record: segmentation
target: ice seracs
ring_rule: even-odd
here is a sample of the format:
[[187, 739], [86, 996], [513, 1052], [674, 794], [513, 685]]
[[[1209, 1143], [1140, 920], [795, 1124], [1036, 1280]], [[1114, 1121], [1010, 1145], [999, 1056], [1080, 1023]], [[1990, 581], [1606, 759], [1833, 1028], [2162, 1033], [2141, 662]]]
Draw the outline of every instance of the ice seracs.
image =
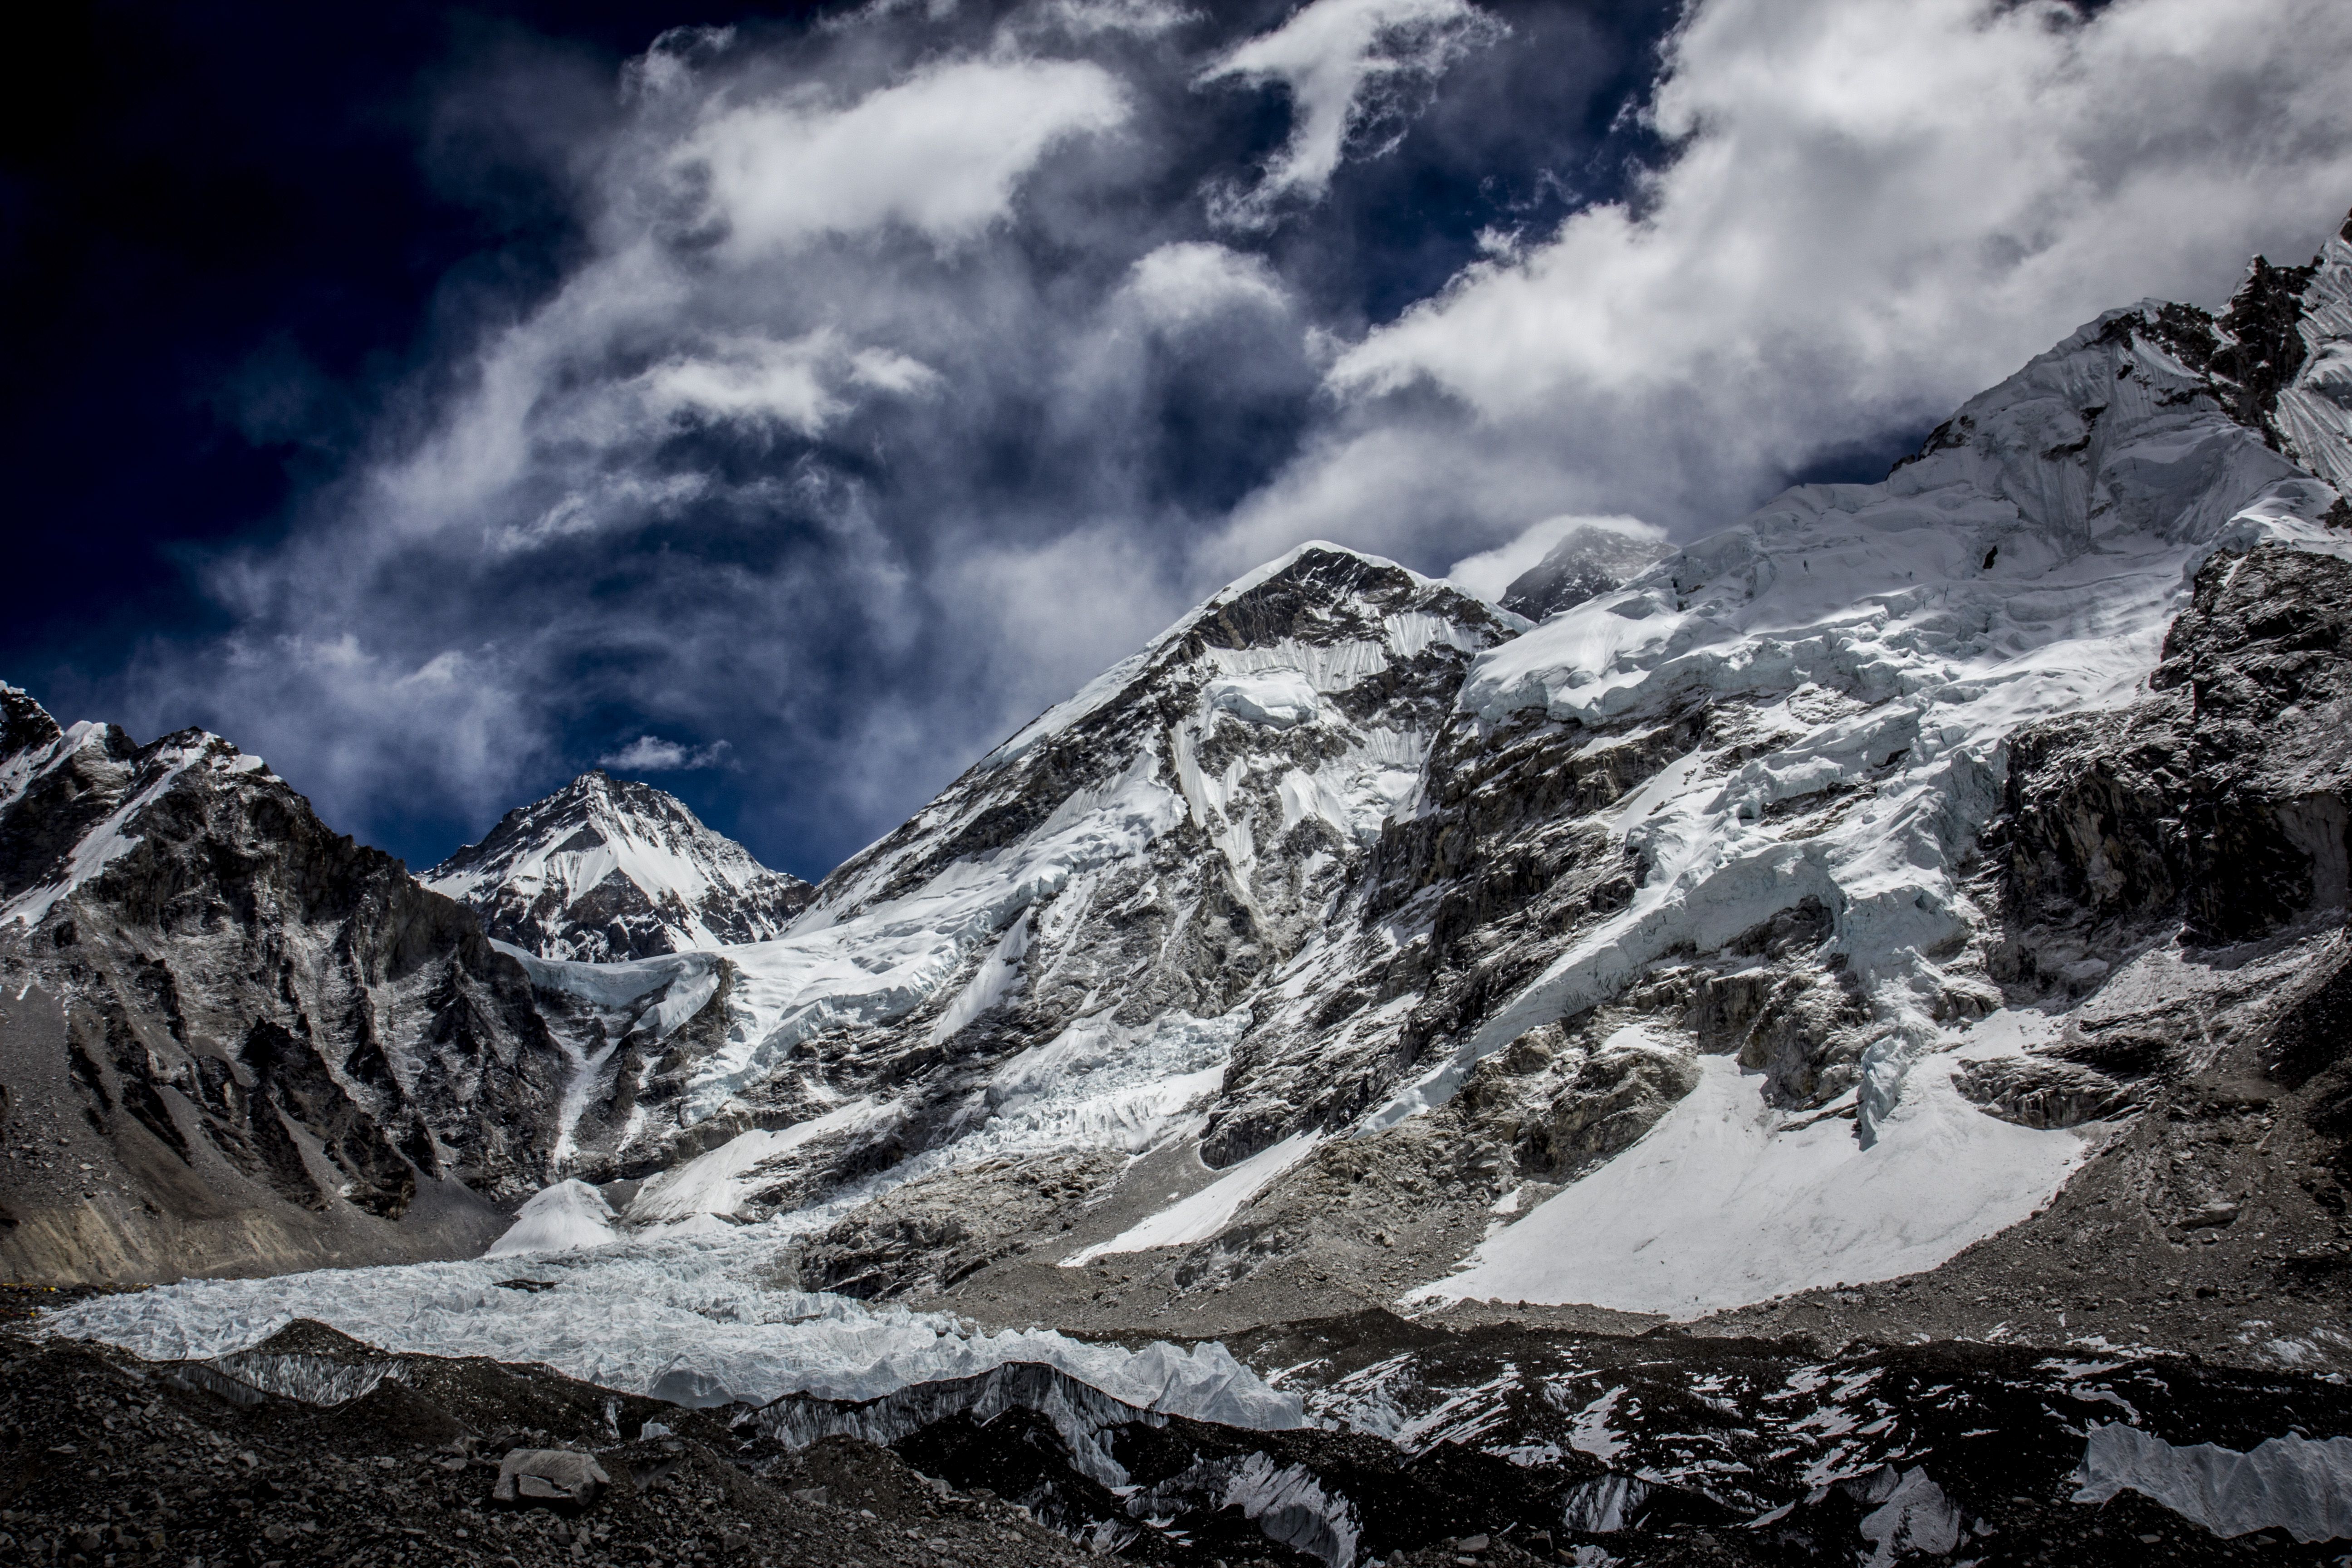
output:
[[681, 801], [653, 786], [593, 769], [541, 801], [509, 813], [481, 842], [460, 849], [421, 877], [425, 885], [478, 910], [490, 934], [547, 959], [607, 962], [768, 940], [782, 934], [811, 896], [808, 883], [760, 865], [743, 847], [705, 826]]

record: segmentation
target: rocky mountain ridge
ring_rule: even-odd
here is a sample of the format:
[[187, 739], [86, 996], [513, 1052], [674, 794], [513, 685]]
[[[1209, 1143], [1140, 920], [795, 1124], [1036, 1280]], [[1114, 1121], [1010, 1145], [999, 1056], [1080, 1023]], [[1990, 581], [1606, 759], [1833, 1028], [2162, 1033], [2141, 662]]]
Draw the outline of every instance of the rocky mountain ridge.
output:
[[482, 1245], [505, 1225], [501, 1211], [543, 1184], [565, 1062], [540, 1016], [523, 967], [494, 951], [469, 913], [417, 886], [395, 859], [332, 833], [283, 781], [221, 738], [191, 729], [141, 746], [114, 726], [59, 726], [22, 691], [0, 688], [8, 752], [0, 762], [0, 1022], [7, 1044], [0, 1085], [7, 1161], [0, 1256], [14, 1277], [142, 1278], [441, 1255]]
[[[2331, 359], [2352, 249], [2342, 238], [2286, 284], [2265, 264], [2221, 317], [2150, 303], [2108, 313], [1969, 405], [1880, 485], [1809, 486], [1530, 628], [1433, 598], [1439, 586], [1336, 547], [1311, 546], [1245, 579], [1000, 749], [906, 826], [835, 873], [783, 942], [724, 952], [726, 1043], [688, 1062], [672, 1164], [635, 1192], [634, 1224], [775, 1218], [806, 1283], [946, 1300], [1187, 1300], [1265, 1282], [1318, 1302], [1485, 1295], [1686, 1317], [1935, 1267], [2048, 1205], [2137, 1107], [2264, 1038], [2276, 978], [2320, 973], [2340, 914], [2341, 762], [2326, 644], [2347, 551], [2339, 495], [2289, 449], [2272, 412]], [[2072, 724], [2104, 731], [2148, 690], [2161, 707], [2201, 657], [2206, 710], [2234, 700], [2299, 739], [2267, 748], [2216, 720], [2168, 821], [2229, 823], [2240, 840], [2173, 854], [2172, 881], [2128, 888], [2138, 945], [2090, 932], [2111, 855], [2075, 806], [2039, 807], [2050, 746]], [[2201, 1044], [2154, 1055], [2085, 1045], [2175, 1029], [2200, 1014]], [[2238, 574], [2286, 621], [2253, 627], [2225, 585]], [[2269, 944], [2254, 967], [2202, 955], [2249, 937]], [[1662, 1277], [1628, 1270], [1663, 1244], [1685, 1260]], [[1441, 640], [1395, 613], [1409, 605], [1454, 629]], [[1379, 763], [1371, 792], [1323, 775]], [[1716, 1181], [1739, 1183], [1748, 1208], [1704, 1196]]]

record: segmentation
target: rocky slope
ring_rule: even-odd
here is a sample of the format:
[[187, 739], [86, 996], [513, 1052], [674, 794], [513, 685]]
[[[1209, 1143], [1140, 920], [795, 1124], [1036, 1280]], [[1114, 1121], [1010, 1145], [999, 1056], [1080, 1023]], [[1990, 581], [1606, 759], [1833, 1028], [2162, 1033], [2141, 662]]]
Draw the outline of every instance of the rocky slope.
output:
[[[2160, 1355], [2053, 1356], [2024, 1347], [1943, 1344], [1820, 1350], [1795, 1339], [1626, 1339], [1497, 1326], [1457, 1333], [1362, 1313], [1258, 1331], [1250, 1353], [1287, 1366], [1316, 1422], [1275, 1429], [1218, 1424], [1117, 1398], [1050, 1365], [1017, 1362], [863, 1400], [800, 1394], [690, 1408], [483, 1357], [393, 1353], [300, 1319], [227, 1355], [147, 1360], [116, 1350], [0, 1333], [0, 1546], [33, 1561], [364, 1560], [432, 1544], [433, 1561], [615, 1563], [669, 1557], [763, 1563], [1059, 1563], [1117, 1557], [1168, 1564], [1400, 1565], [1964, 1561], [2040, 1563], [2327, 1563], [2347, 1518], [2338, 1445], [2274, 1429], [2340, 1430], [2352, 1408], [2340, 1386], [2302, 1375], [2236, 1372]], [[530, 1484], [572, 1473], [592, 1485]], [[509, 1292], [558, 1288], [518, 1279]]]
[[705, 826], [683, 803], [656, 787], [593, 770], [539, 802], [509, 812], [480, 843], [463, 847], [423, 876], [425, 885], [475, 910], [490, 935], [548, 959], [610, 963], [779, 937], [812, 896], [807, 882], [761, 866], [743, 847]]
[[285, 782], [220, 738], [191, 730], [141, 746], [112, 726], [59, 727], [23, 692], [0, 687], [0, 1267], [13, 1278], [136, 1279], [443, 1255], [479, 1247], [506, 1225], [501, 1211], [545, 1182], [567, 1061], [539, 1016], [523, 967], [494, 952], [467, 911], [416, 885], [394, 859], [331, 832]]

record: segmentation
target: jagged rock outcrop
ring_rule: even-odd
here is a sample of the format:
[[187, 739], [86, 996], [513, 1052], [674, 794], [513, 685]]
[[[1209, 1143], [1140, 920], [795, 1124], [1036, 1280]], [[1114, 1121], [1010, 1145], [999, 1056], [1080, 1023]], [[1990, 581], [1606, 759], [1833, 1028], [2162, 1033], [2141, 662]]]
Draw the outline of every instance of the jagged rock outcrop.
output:
[[423, 876], [424, 884], [475, 910], [490, 935], [548, 959], [609, 963], [780, 937], [814, 894], [809, 883], [760, 865], [743, 847], [705, 826], [681, 801], [654, 786], [593, 770], [540, 802], [510, 811], [481, 842], [463, 847]]
[[2208, 945], [2248, 941], [2346, 909], [2347, 852], [2352, 852], [2352, 534], [2342, 557], [2273, 545], [2210, 559], [2197, 574], [2192, 601], [2168, 631], [2147, 700], [2120, 711], [2030, 726], [2012, 739], [2006, 796], [2004, 907], [2011, 927], [2002, 977], [2060, 983], [2096, 978], [2137, 936], [2177, 924], [2189, 940]]
[[1671, 551], [1663, 537], [1604, 524], [1580, 524], [1562, 536], [1536, 565], [1507, 584], [1499, 601], [1502, 607], [1535, 622], [1616, 589]]
[[520, 965], [493, 951], [470, 912], [415, 884], [395, 859], [331, 832], [283, 781], [218, 737], [188, 730], [141, 746], [113, 726], [58, 727], [21, 691], [0, 691], [11, 749], [0, 764], [0, 1062], [8, 1162], [0, 1165], [0, 1265], [15, 1278], [141, 1279], [473, 1252], [505, 1226], [499, 1209], [543, 1183], [565, 1074]]

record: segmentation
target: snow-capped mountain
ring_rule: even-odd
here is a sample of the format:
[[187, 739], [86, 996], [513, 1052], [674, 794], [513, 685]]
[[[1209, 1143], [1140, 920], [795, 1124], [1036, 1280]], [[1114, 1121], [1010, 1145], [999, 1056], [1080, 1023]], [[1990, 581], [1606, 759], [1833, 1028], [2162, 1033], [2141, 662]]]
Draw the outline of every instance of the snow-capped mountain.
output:
[[[55, 1320], [257, 1400], [351, 1384], [311, 1323], [248, 1353], [290, 1311], [373, 1339], [369, 1387], [413, 1356], [488, 1353], [725, 1415], [726, 1451], [772, 1481], [832, 1434], [887, 1445], [932, 1480], [907, 1493], [931, 1521], [966, 1487], [1017, 1488], [1023, 1521], [1139, 1560], [1563, 1560], [1912, 1561], [1985, 1549], [2095, 1561], [2352, 1535], [2340, 1427], [2352, 1243], [2352, 224], [2310, 268], [2257, 266], [2223, 315], [2150, 301], [2105, 314], [1965, 405], [1879, 484], [1804, 487], [1653, 563], [1571, 534], [1496, 606], [1381, 559], [1312, 543], [1244, 576], [981, 760], [924, 810], [772, 918], [741, 913], [749, 858], [657, 794], [591, 774], [436, 871], [519, 942], [320, 825], [260, 763], [194, 730], [145, 746], [0, 693], [0, 1263], [21, 1274], [118, 1279], [488, 1251], [474, 1261], [101, 1296]], [[586, 1442], [615, 1436], [614, 1396], [579, 1400]]]
[[544, 958], [609, 963], [768, 940], [782, 934], [813, 894], [809, 883], [761, 865], [742, 846], [704, 826], [682, 802], [656, 787], [592, 770], [542, 800], [509, 812], [480, 843], [463, 847], [423, 876], [424, 884], [476, 910], [491, 935]]
[[[2340, 368], [2352, 322], [2352, 237], [2304, 269], [2258, 266], [2224, 315], [2149, 302], [2106, 313], [1965, 405], [1880, 484], [1803, 487], [1577, 601], [1575, 549], [1529, 619], [1370, 555], [1310, 543], [1242, 578], [981, 760], [914, 818], [830, 874], [786, 925], [710, 912], [731, 860], [667, 797], [591, 775], [435, 871], [521, 951], [467, 946], [456, 908], [386, 877], [382, 895], [460, 923], [428, 986], [362, 954], [348, 994], [424, 999], [366, 1016], [401, 1093], [458, 1047], [520, 1064], [493, 1114], [514, 1152], [485, 1191], [569, 1177], [592, 1230], [717, 1232], [761, 1249], [763, 1278], [1125, 1333], [1145, 1316], [1187, 1313], [1198, 1332], [1389, 1303], [1491, 1299], [1771, 1329], [1779, 1307], [1898, 1277], [1977, 1281], [1955, 1321], [2147, 1310], [2042, 1272], [2051, 1238], [2120, 1279], [2208, 1278], [2219, 1301], [2341, 1246], [2347, 1068], [2338, 1060], [2352, 771], [2352, 552]], [[158, 922], [124, 875], [184, 776], [216, 797], [279, 801], [284, 826], [236, 840], [264, 864], [307, 831], [282, 786], [209, 737], [174, 737], [146, 752], [8, 710], [6, 894], [24, 931], [4, 954], [92, 1020], [87, 921], [274, 1018], [188, 923]], [[2264, 1326], [2176, 1324], [2210, 1353], [2330, 1359], [2331, 1295], [2276, 1289]], [[237, 940], [342, 954], [320, 916], [271, 911]], [[374, 1084], [323, 1002], [304, 1014], [333, 1083]], [[175, 1028], [122, 956], [106, 984], [136, 1031]], [[455, 1002], [487, 986], [512, 1027], [480, 1047]], [[69, 740], [111, 793], [47, 784]], [[416, 1110], [436, 1151], [483, 1134]], [[381, 1125], [411, 1113], [340, 1088]]]
[[[1243, 579], [985, 757], [911, 822], [835, 870], [783, 940], [717, 952], [722, 1031], [684, 1034], [662, 1061], [613, 1059], [588, 1095], [577, 1134], [583, 1171], [605, 1158], [630, 1171], [742, 1136], [647, 1185], [631, 1212], [643, 1219], [797, 1206], [856, 1173], [888, 1171], [891, 1184], [985, 1149], [1068, 1157], [1108, 1169], [1197, 1116], [1249, 1017], [1234, 1005], [1318, 933], [1389, 820], [1417, 790], [1423, 759], [1473, 655], [1512, 635], [1513, 624], [1470, 595], [1356, 552], [1311, 544]], [[537, 966], [553, 993], [590, 1008], [604, 972], [570, 964]]]
[[523, 968], [493, 950], [468, 912], [416, 885], [392, 858], [332, 833], [281, 779], [219, 737], [191, 729], [141, 746], [112, 725], [59, 726], [23, 691], [0, 686], [0, 1120], [12, 1156], [0, 1170], [0, 1264], [12, 1277], [135, 1279], [433, 1256], [478, 1247], [506, 1226], [501, 1211], [543, 1184], [567, 1061], [546, 1030]]
[[[582, 1159], [658, 1167], [626, 1211], [635, 1224], [777, 1215], [810, 1280], [878, 1293], [986, 1283], [1036, 1247], [1077, 1270], [1150, 1268], [1161, 1291], [1328, 1287], [1323, 1295], [1496, 1296], [1689, 1317], [1822, 1286], [1927, 1270], [2039, 1212], [2098, 1158], [2112, 1117], [2227, 1063], [2215, 1036], [2168, 1054], [2095, 1049], [2189, 1011], [2252, 1038], [2279, 985], [2326, 971], [2342, 890], [2326, 824], [2343, 797], [2339, 731], [2204, 770], [2270, 809], [2251, 884], [2242, 858], [2183, 855], [2128, 938], [2025, 910], [2024, 886], [2103, 885], [2102, 816], [2026, 819], [2063, 783], [2038, 771], [2057, 726], [2126, 712], [2196, 649], [2260, 688], [2275, 637], [2244, 626], [2231, 582], [2288, 593], [2323, 626], [2344, 592], [2345, 504], [2274, 415], [2330, 389], [2352, 245], [2338, 239], [2313, 269], [2258, 268], [2224, 317], [2151, 302], [2106, 314], [1969, 404], [1881, 484], [1803, 487], [1532, 628], [1390, 563], [1318, 544], [1252, 574], [1005, 743], [900, 830], [835, 871], [784, 939], [719, 952], [716, 1027], [588, 1090]], [[2207, 961], [2199, 900], [2237, 909], [2260, 960]], [[588, 1005], [597, 971], [545, 965], [541, 984]], [[2146, 1197], [2159, 1232], [2186, 1198]]]

